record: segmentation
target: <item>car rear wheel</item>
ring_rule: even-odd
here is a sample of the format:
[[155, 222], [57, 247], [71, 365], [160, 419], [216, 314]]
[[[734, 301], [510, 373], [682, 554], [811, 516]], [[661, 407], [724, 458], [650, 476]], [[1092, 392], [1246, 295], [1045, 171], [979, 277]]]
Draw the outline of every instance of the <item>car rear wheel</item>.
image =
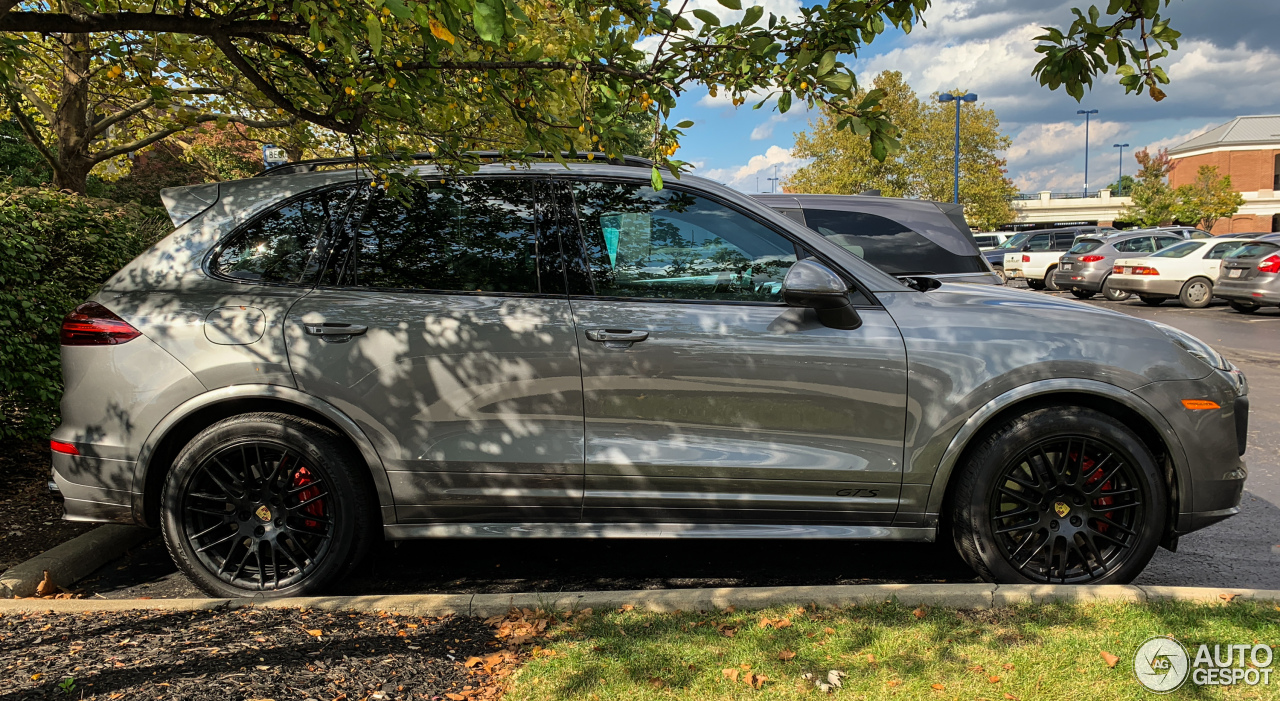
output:
[[1258, 304], [1254, 303], [1231, 300], [1227, 303], [1229, 303], [1230, 308], [1237, 312], [1244, 313], [1255, 313], [1260, 307]]
[[1084, 300], [1089, 299], [1095, 296], [1095, 292], [1088, 291], [1077, 288], [1072, 288], [1071, 292], [1076, 298]]
[[1030, 289], [1035, 290], [1044, 290], [1046, 286], [1045, 282], [1041, 280], [1026, 279], [1026, 283]]
[[1139, 299], [1144, 303], [1150, 306], [1157, 306], [1162, 305], [1166, 298], [1162, 297], [1150, 297], [1152, 296], [1139, 295]]
[[1110, 283], [1110, 275], [1103, 280], [1102, 293], [1106, 300], [1116, 302], [1125, 301], [1131, 296], [1130, 292], [1114, 288]]
[[1051, 266], [1046, 272], [1043, 282], [1044, 288], [1050, 291], [1058, 291], [1062, 288], [1054, 282], [1053, 277], [1057, 270], [1057, 266]]
[[1008, 280], [1005, 274], [1003, 266], [992, 266], [992, 268], [997, 275], [999, 276], [1003, 283], [1007, 284]]
[[359, 460], [332, 430], [291, 415], [256, 412], [228, 418], [205, 429], [182, 450], [167, 477], [162, 494], [161, 531], [173, 560], [192, 582], [211, 595], [221, 597], [278, 597], [314, 594], [347, 572], [371, 544], [374, 518], [370, 490], [356, 470]]
[[1163, 534], [1167, 494], [1156, 460], [1140, 439], [1115, 419], [1094, 410], [1077, 407], [1052, 407], [1036, 410], [1001, 425], [970, 453], [959, 471], [952, 501], [952, 535], [960, 555], [984, 580], [1001, 583], [1073, 583], [1112, 584], [1129, 582], [1141, 572], [1153, 555]]
[[1212, 284], [1207, 278], [1198, 277], [1189, 279], [1182, 288], [1179, 297], [1180, 303], [1185, 307], [1195, 309], [1207, 307], [1213, 299]]

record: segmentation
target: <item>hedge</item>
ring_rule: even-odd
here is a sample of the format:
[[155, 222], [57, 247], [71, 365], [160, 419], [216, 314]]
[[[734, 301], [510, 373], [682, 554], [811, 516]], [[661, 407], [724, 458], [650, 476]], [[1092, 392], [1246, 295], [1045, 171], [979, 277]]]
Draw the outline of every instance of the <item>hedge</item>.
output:
[[63, 316], [95, 292], [102, 283], [171, 228], [162, 211], [70, 194], [49, 189], [14, 187], [0, 180], [0, 440], [45, 439], [57, 422], [62, 383], [59, 355], [59, 330]]

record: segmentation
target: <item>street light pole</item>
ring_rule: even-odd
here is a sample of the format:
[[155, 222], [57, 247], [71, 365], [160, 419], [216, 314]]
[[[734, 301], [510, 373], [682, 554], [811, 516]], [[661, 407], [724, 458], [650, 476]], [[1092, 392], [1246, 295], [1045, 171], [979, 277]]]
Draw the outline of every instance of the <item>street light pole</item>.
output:
[[1089, 135], [1089, 122], [1090, 116], [1098, 113], [1097, 109], [1091, 110], [1077, 110], [1078, 115], [1084, 114], [1086, 118], [1085, 158], [1084, 179], [1084, 195], [1088, 197], [1088, 157]]
[[770, 178], [766, 178], [766, 180], [771, 182], [771, 193], [776, 193], [776, 187], [778, 183], [779, 179], [777, 176], [778, 165], [775, 164], [774, 169], [774, 177]]
[[960, 154], [960, 111], [962, 102], [975, 102], [978, 96], [973, 93], [967, 93], [963, 95], [956, 95], [949, 93], [939, 94], [938, 101], [941, 103], [956, 102], [955, 117], [955, 139], [953, 185], [953, 203], [959, 203]]
[[1119, 164], [1117, 185], [1119, 190], [1118, 196], [1123, 196], [1123, 149], [1130, 146], [1125, 142], [1124, 144], [1113, 144], [1113, 147], [1119, 148]]

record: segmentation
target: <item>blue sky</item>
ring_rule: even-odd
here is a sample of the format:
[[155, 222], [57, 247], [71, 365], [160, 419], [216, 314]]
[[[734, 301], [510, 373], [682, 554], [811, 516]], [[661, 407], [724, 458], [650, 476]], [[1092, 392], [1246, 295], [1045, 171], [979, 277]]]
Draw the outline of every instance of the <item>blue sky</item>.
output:
[[[1084, 121], [1074, 113], [1079, 109], [1099, 109], [1090, 124], [1089, 186], [1092, 191], [1114, 180], [1120, 162], [1114, 143], [1125, 143], [1124, 172], [1133, 173], [1137, 166], [1131, 155], [1136, 148], [1171, 146], [1241, 114], [1280, 114], [1280, 53], [1272, 46], [1280, 32], [1280, 14], [1273, 0], [1174, 0], [1167, 12], [1182, 35], [1179, 51], [1162, 61], [1172, 81], [1167, 99], [1157, 104], [1145, 96], [1124, 95], [1113, 75], [1102, 76], [1080, 104], [1062, 92], [1051, 92], [1037, 84], [1029, 72], [1039, 57], [1033, 50], [1040, 25], [1069, 25], [1071, 3], [1051, 0], [936, 0], [925, 14], [926, 24], [909, 35], [884, 35], [851, 63], [863, 82], [882, 70], [899, 70], [920, 94], [959, 88], [978, 93], [981, 102], [995, 110], [1013, 144], [1007, 153], [1010, 177], [1025, 192], [1080, 189], [1084, 183]], [[753, 111], [750, 103], [734, 109], [723, 94], [716, 100], [703, 91], [683, 95], [672, 121], [695, 120], [677, 157], [698, 164], [695, 172], [748, 192], [769, 191], [775, 168], [782, 178], [804, 163], [789, 156], [794, 132], [805, 128], [809, 117], [799, 109], [780, 116], [769, 105]], [[766, 11], [796, 16], [797, 0], [764, 0]], [[733, 16], [713, 0], [693, 0], [690, 5]]]

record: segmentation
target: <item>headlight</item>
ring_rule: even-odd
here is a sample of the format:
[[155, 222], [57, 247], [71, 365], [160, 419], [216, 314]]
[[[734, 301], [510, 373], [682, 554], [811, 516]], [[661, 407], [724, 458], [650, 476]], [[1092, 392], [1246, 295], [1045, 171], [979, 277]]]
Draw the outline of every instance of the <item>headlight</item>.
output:
[[1150, 323], [1159, 329], [1178, 345], [1192, 355], [1214, 368], [1219, 370], [1228, 371], [1234, 366], [1208, 344], [1193, 336], [1183, 331], [1157, 322], [1151, 321]]

